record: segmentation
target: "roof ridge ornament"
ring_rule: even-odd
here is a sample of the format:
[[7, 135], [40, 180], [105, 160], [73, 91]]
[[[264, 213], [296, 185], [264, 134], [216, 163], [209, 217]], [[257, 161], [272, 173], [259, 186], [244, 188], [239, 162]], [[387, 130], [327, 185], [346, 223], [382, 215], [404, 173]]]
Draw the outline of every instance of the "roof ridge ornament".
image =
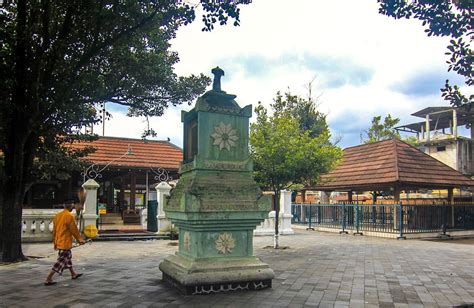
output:
[[211, 73], [214, 75], [213, 86], [212, 90], [217, 91], [222, 91], [221, 88], [221, 77], [225, 75], [225, 72], [218, 66], [211, 70]]

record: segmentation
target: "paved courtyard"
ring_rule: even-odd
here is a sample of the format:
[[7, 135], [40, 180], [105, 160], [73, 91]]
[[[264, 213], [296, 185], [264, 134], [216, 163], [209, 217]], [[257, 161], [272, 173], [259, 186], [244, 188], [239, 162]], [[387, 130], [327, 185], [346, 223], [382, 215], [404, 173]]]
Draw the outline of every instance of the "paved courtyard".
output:
[[24, 254], [40, 258], [18, 264], [0, 265], [0, 307], [155, 307], [162, 306], [171, 307], [188, 306], [211, 307], [300, 307], [304, 306], [337, 307], [445, 307], [474, 304], [474, 243], [461, 244], [455, 241], [438, 242], [414, 240], [401, 241], [369, 237], [323, 233], [299, 230], [295, 235], [281, 237], [281, 244], [290, 248], [275, 251], [264, 247], [272, 244], [272, 237], [255, 237], [255, 254], [273, 267], [276, 275], [272, 289], [246, 292], [241, 291], [201, 296], [183, 296], [161, 282], [161, 274], [157, 265], [168, 255], [176, 252], [175, 242], [164, 240], [121, 242], [97, 242], [76, 248], [73, 252], [73, 261], [78, 271], [85, 275], [77, 280], [71, 280], [68, 274], [62, 277], [56, 277], [57, 285], [44, 287], [43, 282], [56, 256], [50, 244], [36, 244], [24, 245]]

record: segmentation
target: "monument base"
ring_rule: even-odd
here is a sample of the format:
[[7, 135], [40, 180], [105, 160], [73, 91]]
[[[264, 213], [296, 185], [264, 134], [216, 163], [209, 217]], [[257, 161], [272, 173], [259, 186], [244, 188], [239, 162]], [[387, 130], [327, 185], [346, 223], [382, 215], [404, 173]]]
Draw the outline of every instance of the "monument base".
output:
[[159, 266], [160, 269], [163, 273], [163, 281], [171, 285], [176, 288], [185, 295], [197, 295], [242, 290], [259, 290], [271, 287], [274, 274], [273, 270], [266, 264], [256, 257], [234, 258], [233, 260], [212, 258], [199, 260], [193, 260], [189, 258], [178, 255], [172, 255], [164, 260]]

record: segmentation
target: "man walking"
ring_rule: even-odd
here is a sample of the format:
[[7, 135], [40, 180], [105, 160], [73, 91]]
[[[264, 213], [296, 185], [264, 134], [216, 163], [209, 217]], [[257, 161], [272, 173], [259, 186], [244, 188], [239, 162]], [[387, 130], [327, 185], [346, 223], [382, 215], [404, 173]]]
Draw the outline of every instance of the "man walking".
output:
[[72, 254], [71, 250], [73, 237], [78, 241], [80, 245], [84, 244], [85, 242], [81, 236], [74, 219], [71, 213], [73, 206], [72, 202], [64, 205], [64, 210], [55, 215], [53, 222], [53, 237], [54, 249], [58, 251], [58, 258], [51, 271], [44, 282], [45, 285], [52, 285], [57, 283], [52, 280], [54, 274], [57, 273], [61, 276], [64, 269], [68, 268], [71, 274], [71, 279], [76, 279], [83, 275], [80, 273], [76, 273], [72, 267]]

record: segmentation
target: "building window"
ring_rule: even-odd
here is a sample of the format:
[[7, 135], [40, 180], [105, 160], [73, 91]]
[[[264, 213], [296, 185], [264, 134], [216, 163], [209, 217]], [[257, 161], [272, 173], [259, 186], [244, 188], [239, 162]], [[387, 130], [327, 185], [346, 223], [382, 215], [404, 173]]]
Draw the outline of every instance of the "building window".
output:
[[444, 146], [439, 146], [435, 149], [437, 149], [437, 153], [438, 152], [446, 151], [446, 147]]

